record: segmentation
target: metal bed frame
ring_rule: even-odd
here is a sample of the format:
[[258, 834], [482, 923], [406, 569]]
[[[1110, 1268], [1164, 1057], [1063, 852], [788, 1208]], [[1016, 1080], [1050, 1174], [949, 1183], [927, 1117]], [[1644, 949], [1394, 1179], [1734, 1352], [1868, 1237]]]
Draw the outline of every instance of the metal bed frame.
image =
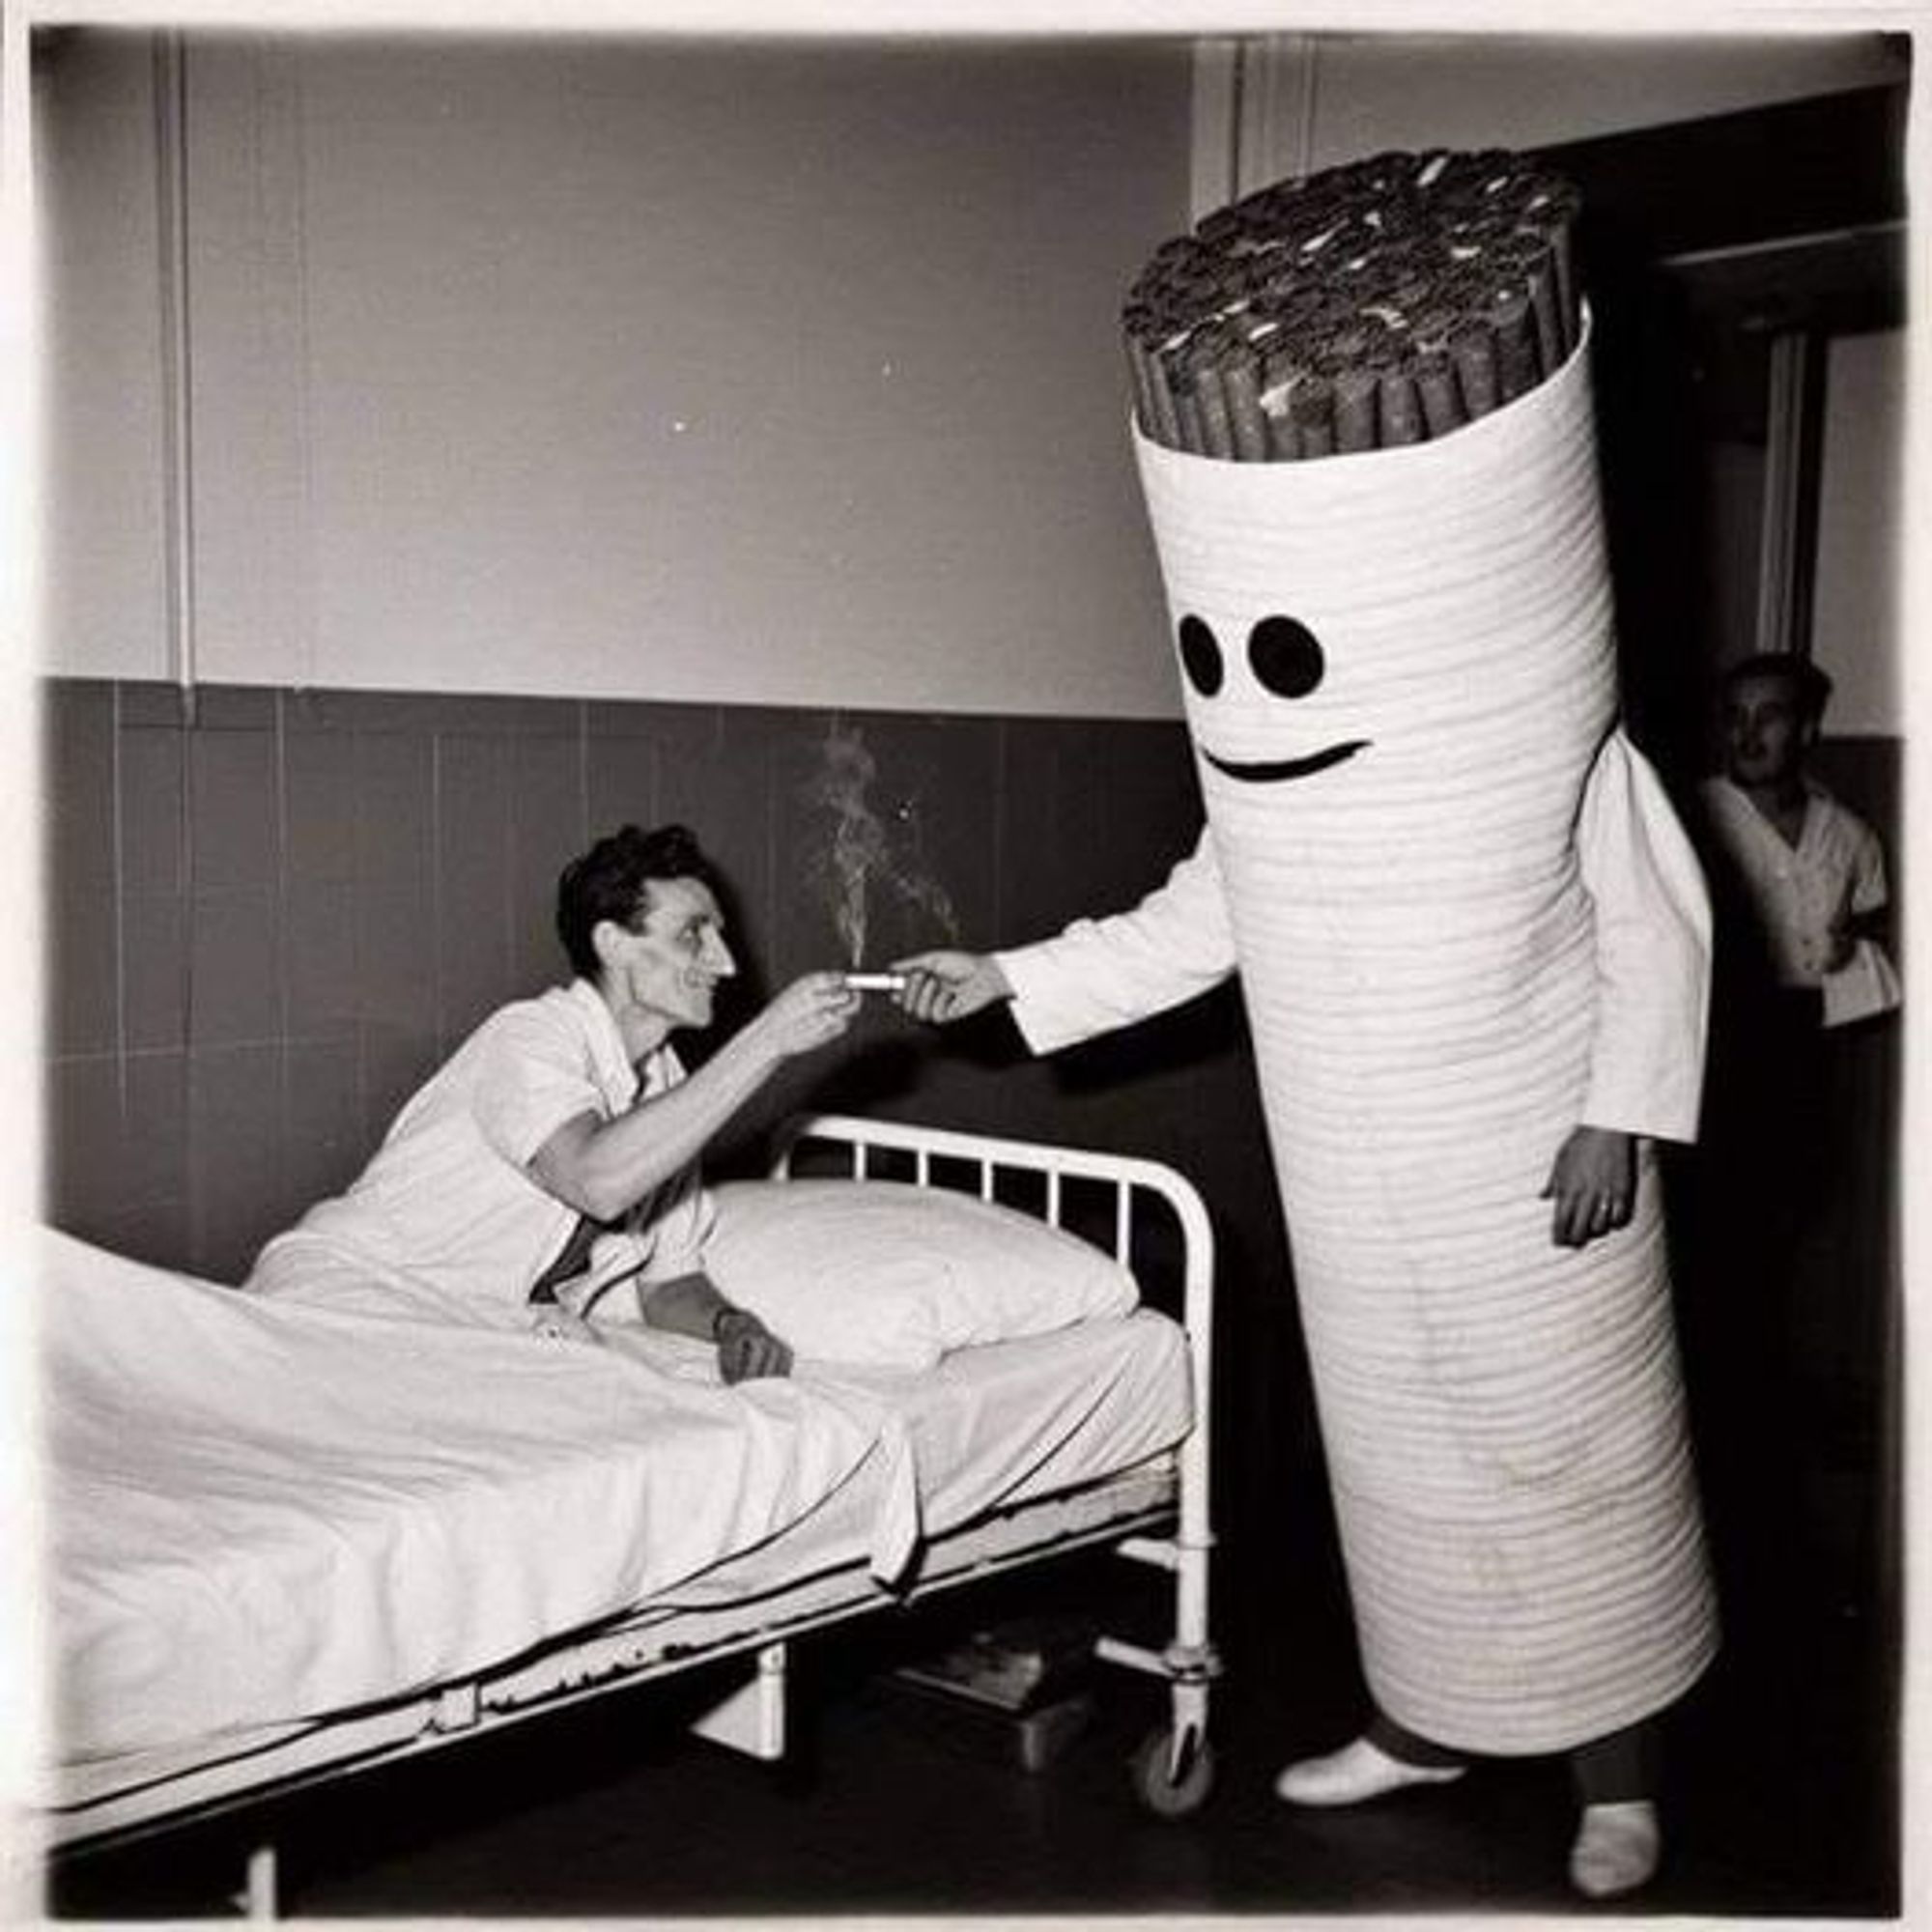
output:
[[[1207, 1800], [1215, 1773], [1208, 1727], [1209, 1687], [1220, 1666], [1208, 1633], [1209, 1437], [1214, 1234], [1198, 1191], [1173, 1168], [1138, 1158], [901, 1122], [819, 1114], [792, 1126], [772, 1168], [773, 1179], [790, 1179], [808, 1147], [848, 1178], [903, 1179], [920, 1186], [960, 1186], [1065, 1226], [1073, 1190], [1111, 1194], [1109, 1251], [1134, 1268], [1138, 1211], [1146, 1202], [1169, 1212], [1179, 1236], [1181, 1305], [1193, 1383], [1193, 1428], [1174, 1452], [1070, 1491], [1001, 1508], [924, 1544], [911, 1587], [885, 1591], [860, 1563], [812, 1574], [753, 1598], [697, 1609], [653, 1609], [562, 1639], [460, 1682], [273, 1733], [66, 1803], [57, 1798], [40, 1815], [44, 1846], [58, 1856], [135, 1838], [253, 1804], [269, 1797], [425, 1752], [578, 1701], [734, 1658], [745, 1666], [735, 1687], [691, 1725], [700, 1735], [765, 1761], [784, 1753], [788, 1645], [813, 1631], [1086, 1548], [1106, 1548], [1174, 1577], [1174, 1634], [1158, 1650], [1104, 1635], [1094, 1643], [1097, 1658], [1166, 1681], [1171, 1713], [1134, 1751], [1129, 1770], [1141, 1801], [1159, 1817], [1184, 1817]], [[267, 1842], [252, 1849], [235, 1904], [254, 1918], [277, 1916], [276, 1850]]]

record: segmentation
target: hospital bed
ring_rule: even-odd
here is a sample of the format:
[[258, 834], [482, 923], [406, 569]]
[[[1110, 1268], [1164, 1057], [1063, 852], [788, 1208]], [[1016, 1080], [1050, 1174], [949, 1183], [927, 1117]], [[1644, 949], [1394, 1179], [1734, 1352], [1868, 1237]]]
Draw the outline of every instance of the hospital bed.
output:
[[[57, 1858], [256, 1804], [268, 1796], [427, 1752], [608, 1692], [710, 1667], [724, 1693], [693, 1725], [703, 1737], [769, 1761], [785, 1752], [788, 1652], [809, 1634], [1071, 1553], [1107, 1548], [1172, 1579], [1172, 1634], [1151, 1645], [1102, 1635], [1096, 1656], [1165, 1683], [1169, 1710], [1129, 1765], [1141, 1801], [1162, 1817], [1190, 1813], [1211, 1788], [1208, 1458], [1214, 1240], [1201, 1197], [1174, 1169], [1141, 1159], [895, 1122], [818, 1115], [788, 1132], [771, 1174], [786, 1204], [839, 1182], [919, 1189], [926, 1205], [980, 1203], [1090, 1243], [1132, 1272], [1140, 1303], [1130, 1314], [952, 1350], [923, 1373], [815, 1376], [804, 1360], [790, 1384], [663, 1385], [698, 1466], [738, 1454], [745, 1492], [777, 1496], [759, 1512], [740, 1499], [729, 1534], [689, 1544], [705, 1508], [637, 1484], [673, 1480], [685, 1437], [671, 1433], [630, 1465], [632, 1385], [596, 1351], [515, 1338], [518, 1433], [493, 1391], [503, 1336], [478, 1338], [472, 1357], [437, 1337], [433, 1385], [402, 1383], [384, 1406], [422, 1403], [424, 1436], [444, 1430], [437, 1406], [454, 1378], [484, 1392], [494, 1424], [524, 1446], [450, 1519], [456, 1478], [419, 1439], [361, 1449], [322, 1557], [279, 1544], [309, 1504], [242, 1499], [238, 1537], [282, 1566], [282, 1595], [252, 1605], [253, 1572], [198, 1552], [186, 1569], [166, 1550], [131, 1582], [122, 1544], [90, 1552], [84, 1526], [75, 1564], [107, 1567], [102, 1628], [75, 1631], [63, 1686], [62, 1753], [35, 1805], [46, 1848]], [[307, 1402], [321, 1405], [318, 1431], [341, 1422], [345, 1372], [328, 1351], [368, 1341], [237, 1305], [263, 1300], [82, 1250], [61, 1288], [76, 1312], [93, 1306], [129, 1352], [144, 1347], [129, 1323], [169, 1296], [168, 1335], [204, 1321], [217, 1325], [184, 1352], [240, 1350], [217, 1371], [234, 1383], [287, 1375], [294, 1331], [315, 1365], [272, 1399], [290, 1430]], [[195, 1425], [200, 1392], [143, 1367], [135, 1398], [106, 1397], [166, 1406], [186, 1485], [205, 1481], [228, 1502], [237, 1458], [253, 1473], [276, 1449], [213, 1444], [232, 1424]], [[140, 1414], [67, 1417], [79, 1463], [149, 1463], [169, 1449]], [[255, 1918], [275, 1913], [275, 1850], [252, 1851], [238, 1903]], [[129, 1622], [148, 1589], [170, 1591], [171, 1649]], [[585, 1580], [543, 1540], [552, 1530], [610, 1560]], [[345, 1577], [341, 1545], [375, 1535], [375, 1575]], [[728, 1398], [750, 1415], [751, 1450], [716, 1434]], [[403, 1464], [399, 1504], [366, 1493], [386, 1458]], [[786, 1435], [823, 1397], [832, 1406], [828, 1437]], [[457, 1578], [459, 1636], [433, 1592], [444, 1568]], [[289, 1630], [291, 1610], [333, 1592], [315, 1630]], [[582, 1414], [597, 1454], [554, 1442]], [[76, 1478], [74, 1516], [93, 1522], [95, 1493]], [[89, 1282], [101, 1269], [124, 1271], [97, 1301]], [[779, 1472], [760, 1492], [752, 1475], [761, 1454]], [[396, 1331], [405, 1378], [412, 1331]], [[56, 1419], [56, 1511], [64, 1497]], [[510, 1506], [532, 1487], [534, 1517]]]

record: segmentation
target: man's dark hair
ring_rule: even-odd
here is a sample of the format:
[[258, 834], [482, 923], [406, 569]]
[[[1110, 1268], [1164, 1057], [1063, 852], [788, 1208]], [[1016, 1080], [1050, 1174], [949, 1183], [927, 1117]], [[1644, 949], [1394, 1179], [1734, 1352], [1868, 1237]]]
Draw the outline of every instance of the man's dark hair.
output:
[[714, 867], [701, 851], [694, 835], [683, 825], [671, 825], [645, 832], [631, 824], [605, 838], [565, 867], [558, 881], [555, 928], [576, 974], [594, 980], [601, 967], [591, 938], [597, 923], [608, 919], [633, 930], [648, 908], [648, 883], [653, 880], [696, 879], [722, 897], [722, 883]]
[[1789, 652], [1758, 652], [1733, 663], [1723, 673], [1719, 687], [1727, 697], [1739, 684], [1748, 679], [1767, 677], [1783, 678], [1790, 686], [1801, 712], [1807, 723], [1817, 723], [1822, 717], [1833, 688], [1831, 677], [1808, 658]]

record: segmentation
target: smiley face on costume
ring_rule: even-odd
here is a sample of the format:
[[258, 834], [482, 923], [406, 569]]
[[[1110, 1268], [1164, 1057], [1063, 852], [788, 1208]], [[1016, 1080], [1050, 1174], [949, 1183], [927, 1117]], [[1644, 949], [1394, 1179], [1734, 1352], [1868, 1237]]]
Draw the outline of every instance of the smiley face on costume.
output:
[[[1315, 692], [1326, 676], [1326, 655], [1311, 629], [1292, 616], [1278, 613], [1262, 616], [1250, 627], [1246, 639], [1246, 664], [1257, 684], [1269, 695], [1288, 701], [1303, 698]], [[1367, 739], [1344, 739], [1300, 755], [1258, 761], [1230, 760], [1202, 745], [1202, 755], [1218, 773], [1243, 782], [1267, 783], [1313, 776], [1346, 761], [1368, 745]], [[1206, 619], [1192, 613], [1182, 616], [1176, 630], [1182, 669], [1195, 696], [1202, 700], [1212, 700], [1221, 691], [1229, 669], [1222, 642]]]

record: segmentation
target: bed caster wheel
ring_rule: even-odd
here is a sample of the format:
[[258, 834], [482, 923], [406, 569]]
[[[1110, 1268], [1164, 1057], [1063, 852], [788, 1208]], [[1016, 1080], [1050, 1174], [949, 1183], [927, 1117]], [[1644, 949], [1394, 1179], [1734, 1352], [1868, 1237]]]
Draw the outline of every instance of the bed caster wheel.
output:
[[1163, 1725], [1151, 1733], [1133, 1753], [1129, 1769], [1134, 1788], [1143, 1804], [1158, 1818], [1178, 1819], [1190, 1815], [1205, 1803], [1214, 1783], [1215, 1766], [1212, 1748], [1204, 1732], [1193, 1730], [1181, 1736], [1179, 1762], [1175, 1762], [1175, 1730]]

